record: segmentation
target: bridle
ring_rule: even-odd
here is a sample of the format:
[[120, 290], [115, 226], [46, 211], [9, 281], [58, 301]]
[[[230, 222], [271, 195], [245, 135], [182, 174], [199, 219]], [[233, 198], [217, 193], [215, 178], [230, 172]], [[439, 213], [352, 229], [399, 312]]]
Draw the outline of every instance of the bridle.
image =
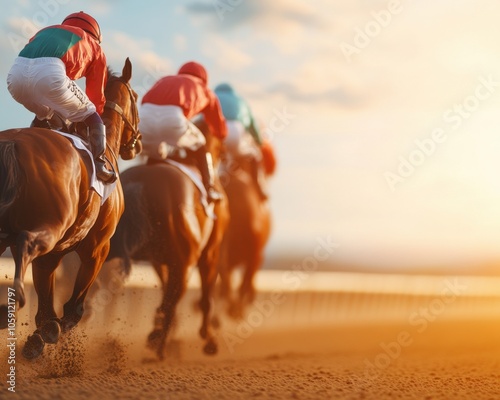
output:
[[[121, 80], [122, 79], [116, 79], [120, 82], [126, 87], [130, 95], [133, 120], [131, 123], [127, 117], [126, 117], [123, 110], [121, 106], [111, 101], [106, 101], [105, 107], [114, 111], [120, 115], [122, 119], [125, 124], [133, 133], [131, 137], [128, 142], [120, 144], [121, 148], [130, 151], [134, 149], [137, 143], [141, 137], [138, 127], [139, 119], [138, 109], [133, 91], [128, 83]], [[114, 154], [112, 155], [116, 158]]]

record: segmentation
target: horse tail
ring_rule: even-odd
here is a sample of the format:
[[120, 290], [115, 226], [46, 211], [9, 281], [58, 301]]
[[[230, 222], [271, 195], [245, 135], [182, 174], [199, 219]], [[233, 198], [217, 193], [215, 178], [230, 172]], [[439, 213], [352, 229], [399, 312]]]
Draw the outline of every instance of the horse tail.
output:
[[17, 160], [16, 155], [15, 143], [12, 140], [7, 142], [0, 142], [0, 218], [4, 215], [17, 198], [20, 185], [19, 182], [19, 178], [21, 174]]

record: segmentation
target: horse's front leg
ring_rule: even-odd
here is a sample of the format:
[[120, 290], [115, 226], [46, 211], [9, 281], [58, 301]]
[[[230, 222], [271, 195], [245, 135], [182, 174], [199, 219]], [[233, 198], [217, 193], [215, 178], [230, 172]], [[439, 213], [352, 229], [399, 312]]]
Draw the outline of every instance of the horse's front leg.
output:
[[177, 266], [174, 268], [170, 268], [166, 285], [163, 288], [163, 297], [162, 304], [157, 311], [155, 324], [159, 323], [148, 337], [148, 343], [149, 347], [156, 350], [157, 355], [160, 360], [164, 359], [165, 355], [165, 348], [168, 335], [171, 329], [176, 316], [176, 308], [178, 303], [185, 291], [186, 287], [186, 274], [188, 265], [180, 263], [171, 263]]

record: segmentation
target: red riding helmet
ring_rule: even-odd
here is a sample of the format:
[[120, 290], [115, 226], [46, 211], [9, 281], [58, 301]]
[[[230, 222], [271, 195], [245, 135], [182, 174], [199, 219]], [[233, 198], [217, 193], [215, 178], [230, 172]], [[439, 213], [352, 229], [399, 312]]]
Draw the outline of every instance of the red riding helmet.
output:
[[102, 36], [100, 27], [96, 20], [91, 16], [81, 11], [82, 12], [74, 13], [69, 15], [63, 20], [62, 25], [66, 25], [75, 27], [79, 27], [96, 39], [100, 44], [102, 40]]
[[207, 72], [203, 66], [196, 62], [192, 61], [186, 63], [179, 69], [178, 74], [185, 74], [194, 76], [202, 80], [205, 85], [207, 84], [208, 80]]

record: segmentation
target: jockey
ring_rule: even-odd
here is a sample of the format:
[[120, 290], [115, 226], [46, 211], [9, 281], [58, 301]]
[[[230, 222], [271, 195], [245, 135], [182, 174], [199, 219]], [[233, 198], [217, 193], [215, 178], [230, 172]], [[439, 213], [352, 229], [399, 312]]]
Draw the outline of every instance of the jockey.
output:
[[246, 158], [250, 160], [252, 179], [253, 177], [260, 194], [263, 199], [267, 199], [268, 196], [263, 187], [264, 182], [263, 175], [264, 172], [260, 166], [262, 155], [260, 148], [263, 144], [262, 136], [247, 103], [234, 90], [232, 86], [226, 83], [222, 83], [217, 85], [214, 91], [219, 99], [226, 121], [228, 132], [228, 136], [225, 142], [227, 149], [232, 156], [236, 158]]
[[[100, 27], [94, 18], [82, 11], [68, 15], [60, 25], [49, 26], [36, 33], [16, 58], [7, 78], [8, 89], [14, 99], [36, 115], [30, 127], [50, 128], [49, 119], [56, 115], [66, 121], [75, 122], [83, 122], [87, 128], [90, 144], [96, 167], [97, 178], [106, 183], [113, 183], [116, 179], [116, 174], [105, 167], [106, 130], [101, 117], [105, 103], [104, 89], [107, 81], [107, 70], [106, 59], [100, 45], [102, 39]], [[86, 77], [86, 92], [82, 91], [74, 81], [82, 77]]]
[[159, 158], [164, 159], [173, 154], [181, 154], [187, 150], [193, 154], [201, 174], [204, 185], [207, 191], [208, 201], [219, 201], [223, 196], [214, 188], [215, 176], [212, 158], [205, 146], [206, 140], [202, 133], [190, 120], [195, 115], [202, 113], [211, 133], [223, 141], [227, 134], [225, 122], [217, 97], [207, 86], [208, 77], [205, 68], [197, 62], [192, 61], [183, 65], [176, 75], [171, 75], [160, 78], [143, 97], [140, 112], [140, 129], [143, 135], [143, 144], [146, 150], [153, 149], [149, 152], [152, 159]]

